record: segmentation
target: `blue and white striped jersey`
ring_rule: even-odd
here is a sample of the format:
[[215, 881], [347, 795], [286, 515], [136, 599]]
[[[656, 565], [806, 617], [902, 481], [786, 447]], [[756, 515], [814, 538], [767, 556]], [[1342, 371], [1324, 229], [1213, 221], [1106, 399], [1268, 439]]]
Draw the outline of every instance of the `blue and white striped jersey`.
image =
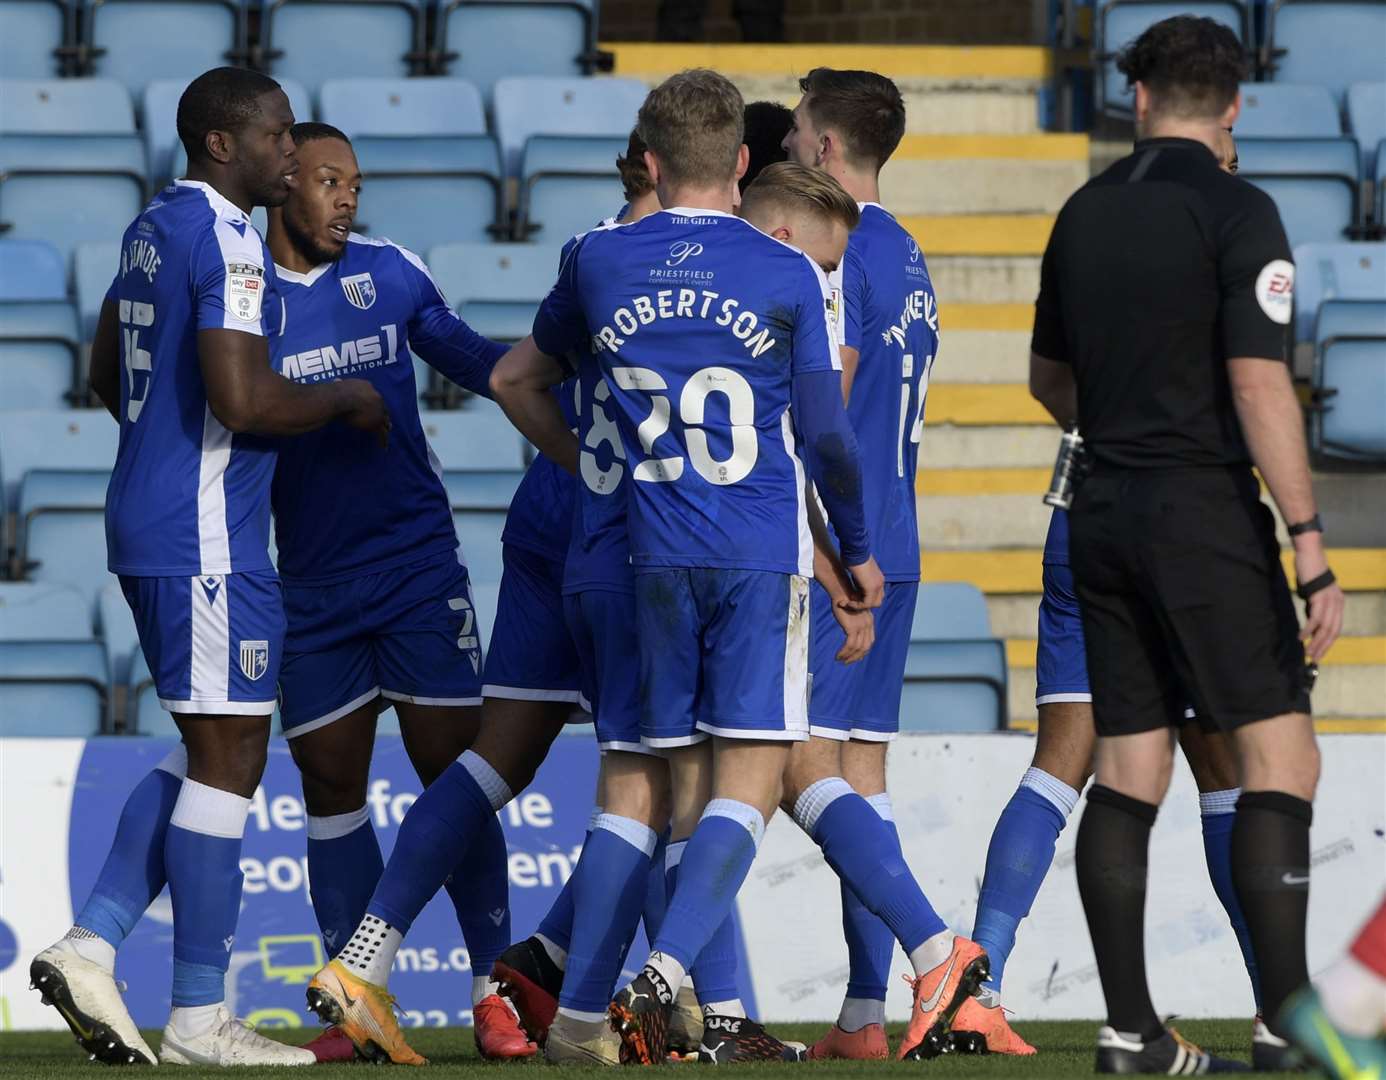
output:
[[203, 329], [226, 329], [262, 336], [277, 334], [279, 310], [273, 267], [266, 246], [246, 214], [205, 183], [179, 179], [152, 199], [123, 235], [119, 271], [106, 297], [119, 306], [122, 363], [119, 449], [105, 502], [109, 570], [131, 576], [190, 576], [268, 570], [269, 491], [275, 458], [274, 440], [229, 432], [212, 414], [199, 364], [197, 333]]

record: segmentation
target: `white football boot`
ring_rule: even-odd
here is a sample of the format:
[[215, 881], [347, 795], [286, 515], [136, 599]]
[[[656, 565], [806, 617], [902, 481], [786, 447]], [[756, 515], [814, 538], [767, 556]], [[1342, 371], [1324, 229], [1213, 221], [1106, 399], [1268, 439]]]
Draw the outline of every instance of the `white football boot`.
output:
[[113, 974], [101, 966], [83, 958], [61, 941], [36, 955], [30, 966], [31, 987], [40, 991], [43, 1003], [57, 1009], [79, 1044], [94, 1059], [108, 1065], [157, 1064], [157, 1058], [141, 1036], [126, 1007]]
[[278, 1042], [261, 1035], [244, 1021], [235, 1017], [223, 1006], [218, 1009], [214, 1023], [207, 1031], [188, 1038], [178, 1036], [171, 1021], [164, 1029], [160, 1057], [163, 1065], [259, 1066], [303, 1066], [315, 1064], [317, 1059], [311, 1050]]

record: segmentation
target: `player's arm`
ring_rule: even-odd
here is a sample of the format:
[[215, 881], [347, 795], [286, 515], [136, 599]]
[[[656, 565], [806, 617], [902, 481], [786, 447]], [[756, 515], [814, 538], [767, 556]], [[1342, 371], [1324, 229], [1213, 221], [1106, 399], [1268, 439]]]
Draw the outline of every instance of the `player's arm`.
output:
[[874, 619], [869, 610], [861, 610], [861, 593], [843, 564], [826, 525], [812, 483], [806, 483], [805, 497], [809, 529], [814, 543], [814, 576], [829, 596], [834, 616], [847, 638], [835, 657], [839, 662], [850, 664], [862, 659], [874, 644]]
[[[1295, 524], [1315, 518], [1317, 511], [1310, 473], [1302, 413], [1294, 390], [1289, 365], [1294, 269], [1279, 217], [1268, 197], [1258, 197], [1244, 214], [1231, 220], [1220, 246], [1219, 272], [1222, 307], [1220, 323], [1232, 397], [1249, 454], [1287, 524]], [[1341, 587], [1334, 583], [1315, 589], [1306, 601], [1307, 617], [1302, 632], [1309, 657], [1316, 662], [1327, 652], [1341, 631], [1345, 601]], [[1310, 531], [1292, 537], [1296, 577], [1302, 586], [1330, 572], [1322, 532]]]
[[1069, 364], [1055, 361], [1032, 351], [1030, 359], [1029, 385], [1032, 396], [1050, 413], [1059, 425], [1065, 428], [1071, 427], [1077, 421], [1077, 389], [1073, 370]]
[[90, 354], [89, 376], [91, 387], [110, 414], [119, 422], [121, 397], [120, 392], [121, 371], [119, 313], [117, 302], [109, 297], [104, 300], [100, 311]]
[[275, 436], [293, 436], [313, 430], [339, 419], [360, 430], [377, 432], [383, 447], [387, 442], [391, 420], [382, 398], [367, 380], [347, 379], [303, 386], [280, 376], [270, 368], [267, 341], [262, 335], [229, 329], [209, 328], [198, 331], [198, 354], [209, 406], [219, 422], [231, 432]]
[[1036, 302], [1031, 347], [1029, 382], [1031, 394], [1054, 418], [1061, 427], [1068, 428], [1077, 423], [1077, 392], [1075, 376], [1071, 364], [1064, 362], [1066, 351], [1064, 326], [1056, 266], [1055, 237], [1052, 233], [1042, 260], [1040, 291]]
[[865, 270], [858, 251], [848, 246], [836, 276], [841, 289], [840, 308], [837, 314], [838, 341], [842, 370], [842, 391], [844, 404], [849, 403], [852, 389], [860, 358], [861, 334], [861, 319], [866, 298], [867, 284]]
[[408, 327], [410, 347], [429, 365], [455, 384], [475, 394], [490, 397], [489, 378], [497, 362], [507, 351], [507, 346], [484, 337], [467, 325], [451, 308], [426, 269], [412, 254], [401, 251], [403, 270], [416, 301], [415, 313]]
[[550, 389], [572, 374], [562, 360], [541, 350], [530, 335], [510, 349], [495, 366], [490, 377], [491, 394], [518, 430], [546, 456], [571, 473], [576, 473], [578, 467], [579, 443], [564, 418], [557, 397]]

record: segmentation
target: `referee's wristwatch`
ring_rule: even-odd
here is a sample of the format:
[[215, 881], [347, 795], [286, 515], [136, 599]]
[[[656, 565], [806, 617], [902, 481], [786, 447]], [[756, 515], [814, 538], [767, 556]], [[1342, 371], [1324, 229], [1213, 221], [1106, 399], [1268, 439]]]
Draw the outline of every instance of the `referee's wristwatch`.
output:
[[1294, 537], [1312, 532], [1323, 533], [1324, 529], [1319, 515], [1316, 513], [1313, 517], [1304, 521], [1288, 525], [1287, 530], [1290, 537]]

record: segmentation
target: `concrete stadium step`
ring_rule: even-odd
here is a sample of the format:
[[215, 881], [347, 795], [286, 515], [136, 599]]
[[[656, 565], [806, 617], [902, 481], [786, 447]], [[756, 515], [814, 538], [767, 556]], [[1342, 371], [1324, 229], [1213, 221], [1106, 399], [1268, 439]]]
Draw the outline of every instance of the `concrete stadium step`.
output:
[[929, 213], [922, 215], [897, 215], [900, 222], [918, 241], [932, 267], [934, 258], [952, 256], [1022, 257], [1043, 255], [1055, 218], [1049, 214], [960, 213], [948, 214]]
[[925, 411], [926, 427], [945, 425], [973, 427], [1038, 426], [1048, 427], [1057, 438], [1058, 429], [1051, 416], [1031, 395], [1027, 384], [941, 383], [929, 387]]
[[1089, 178], [1089, 148], [1086, 134], [1043, 134], [1035, 135], [907, 135], [881, 173], [882, 203], [898, 215], [1002, 214], [1051, 215], [1057, 213], [1069, 195]]
[[1020, 426], [999, 424], [978, 426], [944, 423], [933, 419], [934, 393], [940, 386], [931, 388], [926, 410], [926, 428], [921, 445], [920, 464], [923, 471], [991, 468], [1052, 470], [1060, 436], [1057, 426], [1052, 423]]
[[991, 304], [950, 303], [940, 308], [941, 336], [939, 353], [930, 377], [931, 387], [943, 383], [1024, 383], [1028, 378], [1029, 346], [1033, 320], [1033, 303]]
[[1040, 255], [991, 255], [938, 253], [928, 247], [923, 236], [919, 236], [945, 321], [950, 307], [963, 304], [976, 305], [1003, 305], [1022, 304], [1033, 305], [1039, 289]]
[[908, 133], [917, 134], [1031, 134], [1039, 131], [1038, 94], [1052, 73], [1052, 54], [1045, 48], [890, 45], [875, 46], [800, 44], [788, 45], [629, 43], [603, 43], [616, 56], [613, 74], [654, 83], [684, 68], [711, 67], [733, 79], [747, 101], [770, 99], [793, 105], [799, 98], [798, 79], [817, 65], [875, 70], [894, 78], [906, 102]]

